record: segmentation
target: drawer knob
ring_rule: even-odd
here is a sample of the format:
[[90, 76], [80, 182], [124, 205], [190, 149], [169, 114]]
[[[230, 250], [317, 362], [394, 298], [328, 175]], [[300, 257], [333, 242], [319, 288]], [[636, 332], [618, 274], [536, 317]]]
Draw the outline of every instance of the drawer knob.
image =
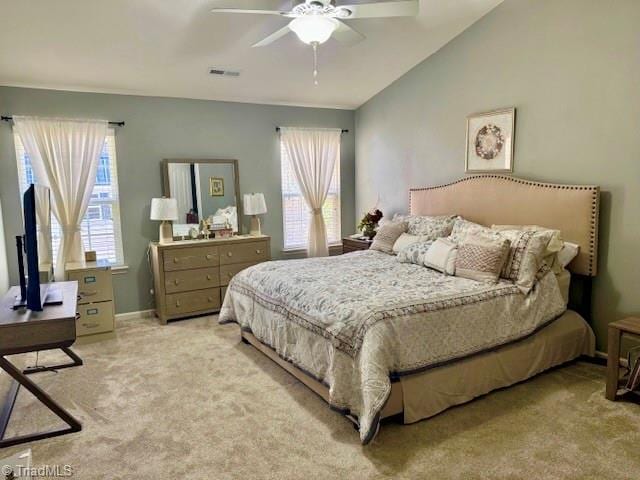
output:
[[207, 254], [206, 257], [207, 260], [209, 260], [213, 258], [214, 257], [210, 254]]
[[173, 261], [174, 263], [178, 263], [179, 262], [179, 258], [175, 257], [174, 256]]
[[83, 326], [86, 328], [95, 328], [99, 326], [99, 324], [97, 323], [82, 323], [82, 327]]
[[181, 306], [181, 302], [179, 301], [180, 300], [176, 301], [176, 307], [180, 307]]
[[209, 273], [206, 277], [207, 280], [211, 280], [212, 278], [212, 277]]
[[174, 282], [175, 285], [179, 285], [180, 281], [179, 279], [175, 279]]
[[213, 297], [209, 296], [208, 298], [208, 302], [210, 303], [213, 302]]
[[233, 274], [232, 272], [228, 272], [227, 275], [228, 278], [230, 278], [234, 275]]
[[259, 249], [256, 249], [256, 254], [260, 254], [263, 252]]
[[227, 252], [227, 256], [230, 257], [234, 256], [233, 255], [233, 253], [231, 252]]

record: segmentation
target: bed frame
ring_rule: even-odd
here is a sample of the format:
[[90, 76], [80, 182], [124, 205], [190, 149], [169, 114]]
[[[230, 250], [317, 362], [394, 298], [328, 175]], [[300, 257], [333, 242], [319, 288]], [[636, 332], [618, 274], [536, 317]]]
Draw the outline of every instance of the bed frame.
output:
[[[585, 319], [589, 321], [591, 306], [591, 279], [597, 274], [597, 260], [600, 187], [591, 185], [573, 185], [545, 183], [499, 175], [486, 174], [467, 177], [445, 185], [411, 189], [409, 193], [410, 213], [414, 215], [435, 215], [458, 214], [471, 221], [489, 226], [493, 224], [514, 225], [537, 225], [560, 230], [564, 240], [580, 245], [580, 252], [567, 268], [572, 274], [572, 287], [569, 308], [575, 310]], [[241, 335], [244, 342], [252, 345], [290, 373], [325, 400], [329, 402], [329, 388], [281, 357], [272, 349], [262, 343], [250, 332], [242, 331]], [[406, 399], [402, 381], [395, 379], [392, 383], [391, 395], [380, 415], [381, 419], [403, 414]], [[488, 392], [479, 390], [472, 398]], [[591, 344], [585, 351], [594, 350]], [[526, 380], [530, 375], [517, 381]], [[357, 419], [349, 418], [356, 423]]]

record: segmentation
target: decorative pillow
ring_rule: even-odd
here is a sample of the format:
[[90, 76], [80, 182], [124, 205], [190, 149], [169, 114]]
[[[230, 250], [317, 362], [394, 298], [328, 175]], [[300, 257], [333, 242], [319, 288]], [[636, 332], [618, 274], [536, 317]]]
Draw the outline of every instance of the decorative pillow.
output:
[[434, 240], [437, 238], [449, 236], [457, 216], [453, 215], [437, 216], [400, 215], [396, 214], [393, 218], [394, 221], [406, 221], [408, 224], [407, 234], [426, 236], [428, 240]]
[[500, 240], [500, 232], [479, 224], [466, 220], [461, 217], [457, 217], [454, 223], [449, 239], [453, 242], [459, 244], [464, 243], [467, 237], [480, 235], [489, 239], [493, 239]]
[[457, 255], [457, 245], [447, 239], [440, 238], [435, 240], [424, 256], [423, 262], [426, 267], [429, 267], [449, 275], [454, 275], [455, 271], [455, 263]]
[[566, 268], [571, 262], [579, 253], [580, 246], [577, 244], [569, 242], [563, 242], [563, 246], [561, 250], [557, 254], [557, 258], [562, 267]]
[[500, 276], [513, 281], [524, 293], [528, 293], [535, 283], [537, 274], [539, 270], [545, 262], [545, 258], [548, 245], [555, 234], [554, 230], [541, 230], [537, 231], [533, 230], [504, 230], [499, 233], [510, 241], [511, 247], [507, 261], [504, 266]]
[[388, 222], [379, 228], [369, 249], [385, 252], [390, 254], [393, 253], [393, 248], [394, 244], [401, 234], [405, 232], [407, 228], [407, 222]]
[[416, 243], [428, 240], [428, 237], [424, 236], [417, 235], [413, 235], [406, 233], [402, 233], [395, 242], [393, 246], [393, 253], [398, 254], [401, 250], [410, 245]]
[[508, 239], [490, 239], [484, 236], [478, 235], [471, 235], [466, 237], [465, 241], [459, 245], [455, 263], [455, 275], [461, 277], [488, 283], [497, 283], [499, 278], [510, 248], [510, 243]]
[[428, 241], [423, 241], [412, 244], [400, 250], [397, 256], [397, 260], [402, 263], [412, 263], [417, 265], [424, 266], [424, 257], [427, 252], [433, 243], [433, 240], [426, 240]]
[[499, 231], [511, 230], [534, 231], [548, 231], [553, 232], [545, 253], [545, 257], [554, 255], [562, 249], [563, 243], [561, 232], [558, 230], [548, 228], [536, 225], [492, 225], [492, 229]]

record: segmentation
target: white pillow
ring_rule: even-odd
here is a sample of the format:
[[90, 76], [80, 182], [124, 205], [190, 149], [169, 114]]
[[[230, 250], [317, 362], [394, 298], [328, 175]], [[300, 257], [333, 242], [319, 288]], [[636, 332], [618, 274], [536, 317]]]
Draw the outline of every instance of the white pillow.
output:
[[402, 233], [398, 239], [395, 242], [392, 249], [394, 254], [398, 254], [401, 250], [410, 245], [423, 241], [428, 240], [428, 237], [423, 236], [419, 235], [413, 235], [406, 233]]
[[457, 245], [449, 240], [441, 238], [437, 238], [429, 248], [424, 256], [424, 265], [449, 275], [455, 275], [455, 264], [457, 253]]
[[563, 268], [566, 268], [573, 259], [578, 255], [580, 247], [579, 245], [574, 243], [568, 242], [563, 242], [563, 246], [561, 250], [557, 254], [557, 258]]

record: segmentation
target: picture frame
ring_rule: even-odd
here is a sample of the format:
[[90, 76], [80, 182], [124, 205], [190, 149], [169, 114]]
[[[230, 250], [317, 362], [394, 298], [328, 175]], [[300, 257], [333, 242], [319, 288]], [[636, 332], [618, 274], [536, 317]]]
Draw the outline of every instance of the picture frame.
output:
[[515, 106], [486, 112], [476, 113], [468, 116], [466, 120], [466, 140], [465, 173], [513, 173], [513, 164], [515, 137], [515, 117], [516, 111]]
[[224, 179], [219, 177], [209, 177], [209, 190], [210, 196], [216, 197], [219, 196], [224, 196]]

